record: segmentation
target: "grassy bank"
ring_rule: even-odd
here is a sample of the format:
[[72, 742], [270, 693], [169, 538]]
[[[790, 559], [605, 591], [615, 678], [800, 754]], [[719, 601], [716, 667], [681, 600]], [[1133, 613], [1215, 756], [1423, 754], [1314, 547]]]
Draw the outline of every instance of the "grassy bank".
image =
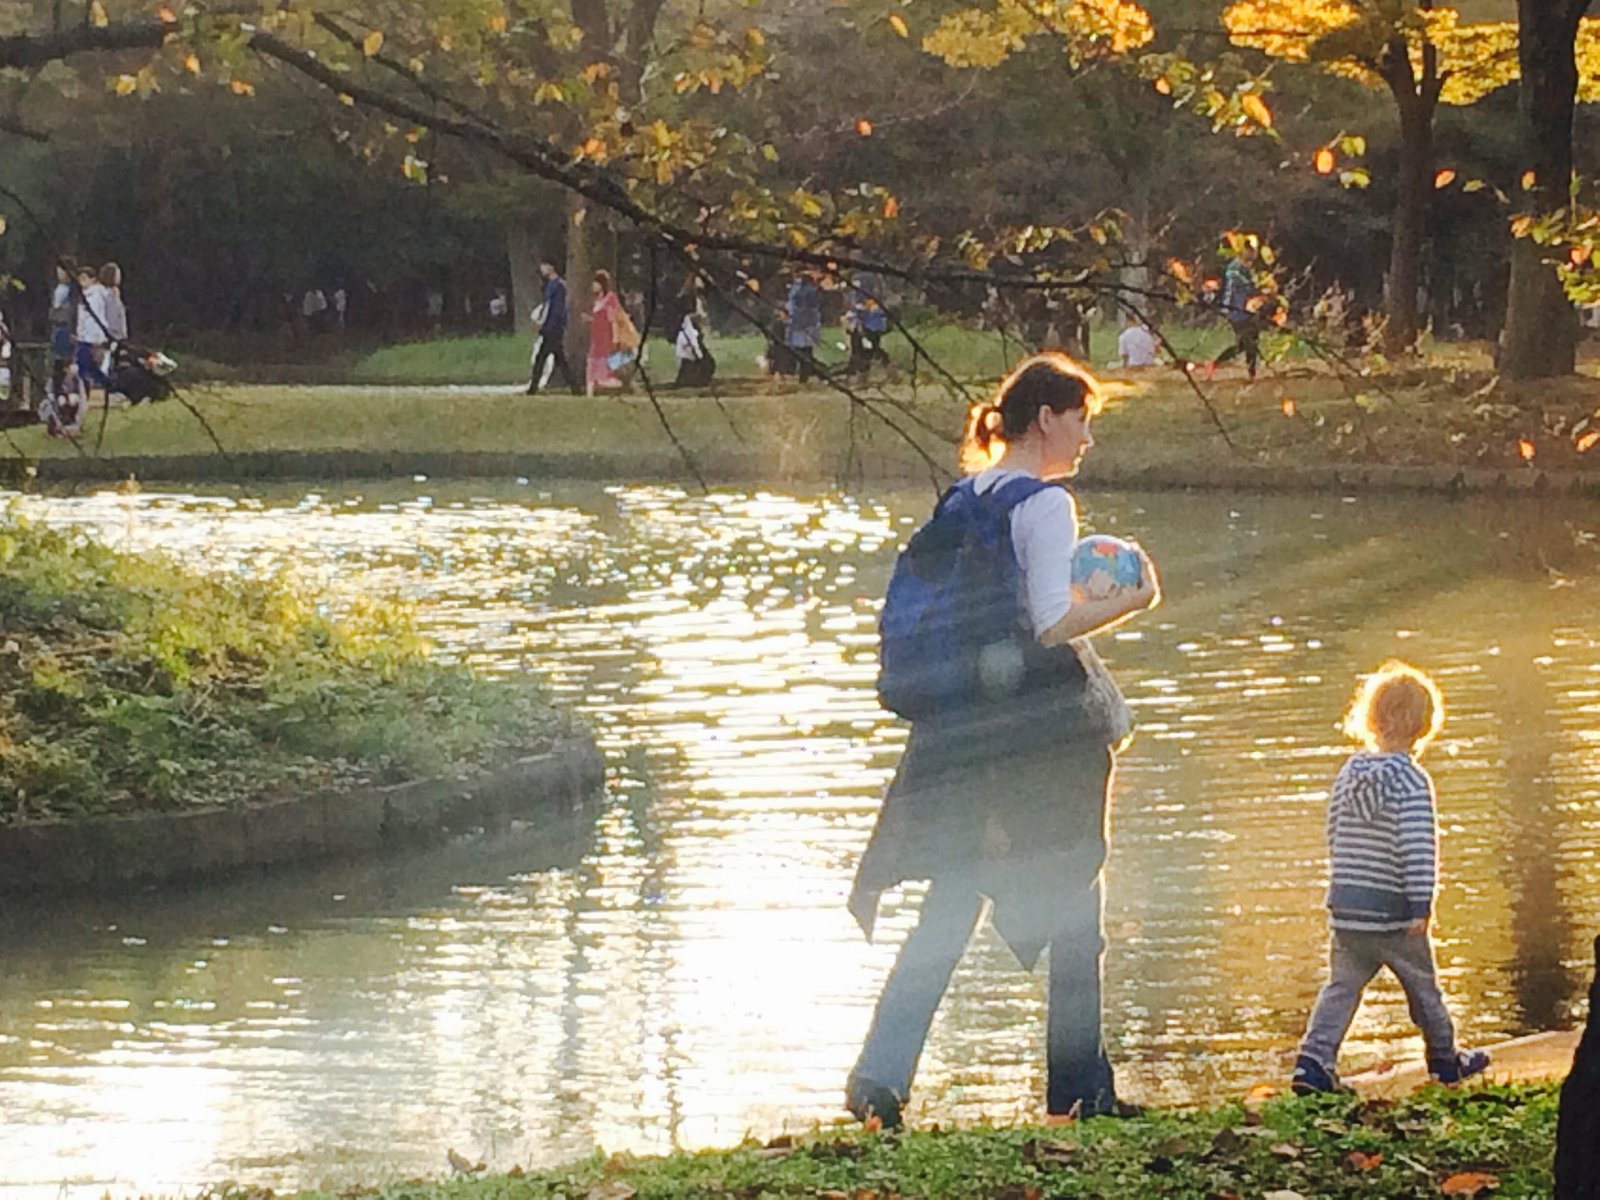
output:
[[78, 533], [51, 530], [9, 512], [0, 512], [0, 797], [0, 823], [233, 804], [262, 798], [474, 771], [518, 752], [542, 749], [565, 728], [532, 683], [483, 681], [465, 668], [434, 662], [404, 608], [359, 601], [338, 617], [287, 577], [264, 581], [201, 576], [158, 554], [121, 554]]
[[648, 1159], [598, 1156], [563, 1170], [364, 1190], [359, 1194], [418, 1200], [567, 1200], [687, 1200], [691, 1198], [826, 1197], [830, 1200], [886, 1200], [890, 1197], [961, 1200], [1034, 1200], [1045, 1197], [1101, 1197], [1105, 1200], [1148, 1200], [1154, 1196], [1203, 1200], [1320, 1200], [1446, 1196], [1544, 1197], [1550, 1195], [1557, 1095], [1552, 1087], [1450, 1092], [1437, 1087], [1400, 1102], [1283, 1098], [1197, 1113], [1155, 1114], [1132, 1120], [1099, 1119], [1059, 1129], [985, 1129], [886, 1136], [855, 1131], [715, 1153]]
[[[496, 385], [527, 381], [531, 336], [499, 334], [462, 338], [441, 338], [386, 347], [351, 361], [344, 369], [349, 382], [375, 384]], [[966, 379], [1001, 375], [1019, 352], [1016, 340], [996, 332], [945, 322], [922, 325], [912, 331], [918, 351], [932, 357], [945, 369]], [[749, 379], [761, 374], [758, 359], [764, 348], [762, 336], [752, 333], [717, 337], [710, 343], [722, 376], [728, 380]], [[1211, 358], [1232, 341], [1226, 326], [1221, 323], [1194, 328], [1174, 327], [1167, 333], [1179, 353], [1195, 358]], [[1117, 328], [1107, 325], [1096, 327], [1091, 337], [1091, 355], [1097, 365], [1115, 361]], [[845, 333], [836, 328], [826, 330], [817, 358], [824, 364], [842, 364], [847, 357]], [[648, 342], [651, 364], [656, 374], [668, 378], [676, 371], [671, 348], [665, 339], [653, 336]], [[897, 330], [886, 335], [884, 349], [901, 368], [908, 371], [915, 355], [911, 340]]]
[[[1482, 371], [1438, 363], [1428, 368], [1341, 379], [1307, 368], [1274, 370], [1252, 385], [1233, 371], [1197, 388], [1171, 368], [1107, 377], [1112, 403], [1098, 425], [1088, 472], [1113, 468], [1124, 476], [1200, 467], [1225, 480], [1229, 467], [1375, 465], [1577, 471], [1600, 469], [1600, 382], [1591, 376], [1555, 381], [1518, 393], [1486, 387]], [[361, 451], [388, 454], [504, 453], [537, 456], [539, 473], [622, 478], [687, 476], [678, 451], [647, 396], [523, 396], [517, 388], [217, 386], [192, 392], [192, 398], [229, 453]], [[868, 410], [818, 385], [748, 384], [739, 394], [660, 393], [661, 409], [678, 440], [709, 478], [831, 481], [856, 474], [925, 479], [920, 453], [887, 423], [897, 423], [935, 462], [951, 467], [966, 405], [958, 392], [922, 378], [914, 389], [908, 380], [862, 390]], [[177, 403], [111, 410], [101, 439], [101, 412], [92, 413], [78, 447], [31, 427], [8, 433], [10, 451], [30, 458], [216, 456], [216, 449], [195, 417]], [[982, 396], [990, 384], [978, 381], [969, 394]]]

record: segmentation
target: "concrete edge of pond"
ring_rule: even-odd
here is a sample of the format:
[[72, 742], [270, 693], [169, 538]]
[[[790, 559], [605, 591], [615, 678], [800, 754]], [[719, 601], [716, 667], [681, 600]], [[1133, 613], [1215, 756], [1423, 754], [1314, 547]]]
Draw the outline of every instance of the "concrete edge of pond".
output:
[[[338, 449], [334, 451], [265, 451], [234, 454], [7, 460], [0, 464], [0, 479], [11, 486], [117, 482], [131, 477], [149, 482], [233, 484], [262, 481], [379, 480], [425, 476], [431, 479], [579, 479], [683, 482], [692, 479], [681, 458], [669, 453], [568, 454], [472, 451], [411, 453]], [[1222, 462], [1123, 467], [1107, 456], [1088, 462], [1079, 481], [1089, 487], [1162, 490], [1248, 490], [1294, 492], [1414, 492], [1444, 495], [1487, 494], [1533, 497], [1584, 496], [1600, 498], [1600, 472], [1547, 471], [1530, 465], [1517, 468], [1340, 464], [1271, 465]], [[727, 483], [832, 482], [832, 476], [786, 469], [767, 456], [712, 454], [697, 457], [697, 464], [708, 480]], [[851, 474], [867, 483], [927, 482], [924, 464], [869, 456]]]
[[592, 739], [570, 738], [546, 753], [521, 757], [470, 780], [432, 779], [225, 808], [116, 815], [70, 821], [0, 825], [0, 895], [44, 897], [69, 891], [105, 893], [223, 878], [240, 872], [294, 866], [334, 857], [377, 853], [481, 828], [500, 828], [514, 821], [573, 809], [604, 784], [604, 761]]

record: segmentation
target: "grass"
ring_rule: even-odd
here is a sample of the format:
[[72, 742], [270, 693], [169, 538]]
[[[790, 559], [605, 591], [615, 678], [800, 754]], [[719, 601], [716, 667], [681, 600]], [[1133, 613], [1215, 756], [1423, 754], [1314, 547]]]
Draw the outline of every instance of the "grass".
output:
[[[415, 342], [382, 348], [353, 363], [348, 369], [349, 382], [381, 384], [440, 384], [491, 385], [527, 381], [531, 342], [529, 337], [499, 334]], [[951, 372], [966, 379], [999, 376], [1018, 355], [1016, 339], [947, 322], [920, 326], [911, 332], [921, 349]], [[716, 337], [711, 346], [723, 376], [733, 378], [755, 376], [765, 341], [757, 334]], [[1219, 323], [1211, 326], [1174, 328], [1168, 333], [1179, 353], [1196, 358], [1211, 358], [1232, 341], [1227, 328]], [[1092, 336], [1092, 351], [1097, 364], [1115, 360], [1116, 328], [1099, 325]], [[823, 363], [842, 363], [847, 357], [844, 334], [837, 329], [826, 331], [818, 357]], [[909, 368], [914, 351], [903, 333], [894, 330], [885, 338], [885, 349], [902, 368]], [[649, 346], [656, 374], [669, 376], [675, 371], [669, 346], [663, 339], [651, 338]]]
[[[186, 391], [229, 452], [372, 452], [415, 455], [503, 452], [540, 456], [543, 473], [624, 478], [686, 476], [686, 469], [661, 417], [708, 478], [826, 481], [862, 474], [899, 478], [926, 477], [925, 462], [889, 422], [908, 432], [940, 467], [951, 468], [966, 401], [948, 381], [925, 370], [858, 388], [864, 408], [822, 385], [743, 378], [723, 379], [714, 394], [662, 391], [659, 414], [645, 395], [576, 397], [559, 392], [530, 399], [519, 392], [525, 347], [515, 338], [481, 339], [496, 352], [516, 351], [496, 385], [204, 385]], [[1454, 350], [1406, 367], [1352, 361], [1336, 374], [1324, 364], [1281, 358], [1249, 385], [1238, 367], [1226, 368], [1213, 383], [1195, 383], [1173, 368], [1105, 375], [1111, 400], [1088, 471], [1111, 466], [1125, 473], [1202, 468], [1223, 479], [1238, 465], [1319, 466], [1338, 464], [1586, 470], [1600, 463], [1593, 426], [1600, 422], [1600, 380], [1582, 375], [1517, 392], [1494, 382], [1483, 352]], [[214, 455], [216, 450], [194, 416], [177, 403], [111, 411], [101, 440], [101, 412], [91, 413], [80, 446], [49, 438], [36, 426], [7, 433], [13, 452], [28, 457]], [[985, 396], [1006, 361], [987, 335], [950, 325], [927, 328], [927, 348], [941, 364], [965, 365], [967, 395]], [[482, 368], [494, 362], [471, 339], [393, 347], [370, 356], [362, 370], [415, 378], [429, 353]], [[433, 459], [439, 472], [466, 469]]]
[[348, 1193], [402, 1200], [754, 1200], [761, 1197], [822, 1197], [828, 1200], [957, 1200], [1041, 1200], [1045, 1197], [1100, 1197], [1106, 1200], [1243, 1200], [1339, 1200], [1348, 1196], [1377, 1200], [1433, 1196], [1543, 1197], [1550, 1195], [1558, 1095], [1553, 1087], [1451, 1091], [1433, 1088], [1400, 1102], [1343, 1098], [1254, 1100], [1204, 1112], [1156, 1113], [1130, 1120], [1099, 1119], [1057, 1129], [979, 1129], [887, 1135], [850, 1131], [716, 1152], [651, 1159], [598, 1155], [564, 1169], [365, 1189]]
[[236, 804], [292, 791], [335, 790], [478, 770], [515, 752], [543, 749], [566, 725], [530, 681], [490, 682], [461, 666], [435, 663], [404, 607], [358, 599], [339, 616], [287, 576], [264, 580], [204, 577], [161, 555], [119, 553], [79, 532], [56, 531], [8, 511], [0, 513], [0, 739], [0, 823]]

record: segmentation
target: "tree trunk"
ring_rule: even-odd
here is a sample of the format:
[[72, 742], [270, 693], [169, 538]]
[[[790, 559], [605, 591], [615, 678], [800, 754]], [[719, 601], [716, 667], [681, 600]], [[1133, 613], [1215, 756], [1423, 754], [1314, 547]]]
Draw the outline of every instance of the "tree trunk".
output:
[[511, 327], [514, 332], [532, 337], [531, 312], [540, 301], [542, 286], [538, 273], [533, 230], [523, 221], [513, 218], [507, 229], [507, 249], [512, 285], [512, 316]]
[[1562, 1087], [1556, 1144], [1554, 1200], [1600, 1200], [1600, 937], [1595, 944], [1597, 971], [1589, 992], [1589, 1012], [1585, 1030], [1575, 1055], [1572, 1071]]
[[581, 372], [588, 356], [590, 321], [592, 302], [591, 285], [595, 270], [607, 269], [615, 280], [616, 240], [605, 211], [574, 192], [569, 194], [567, 230], [567, 259], [565, 276], [568, 285], [569, 325], [566, 341], [567, 360]]
[[1433, 131], [1434, 105], [1427, 99], [1412, 92], [1398, 94], [1400, 125], [1398, 198], [1392, 234], [1385, 346], [1390, 354], [1405, 354], [1414, 350], [1420, 330], [1418, 296], [1422, 280], [1422, 261], [1434, 166]]
[[[1517, 175], [1534, 172], [1535, 185], [1528, 195], [1530, 211], [1541, 215], [1566, 206], [1572, 169], [1572, 140], [1578, 76], [1575, 47], [1578, 25], [1589, 0], [1518, 0], [1520, 82], [1518, 108], [1523, 158]], [[1507, 378], [1530, 379], [1569, 374], [1574, 372], [1578, 329], [1575, 310], [1563, 291], [1553, 266], [1543, 260], [1540, 248], [1528, 238], [1518, 238], [1513, 246], [1506, 326], [1499, 368]]]

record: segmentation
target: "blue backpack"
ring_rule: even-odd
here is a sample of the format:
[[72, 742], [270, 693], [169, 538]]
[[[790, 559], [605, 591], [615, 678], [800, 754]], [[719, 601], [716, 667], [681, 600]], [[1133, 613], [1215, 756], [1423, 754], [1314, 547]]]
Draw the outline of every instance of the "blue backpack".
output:
[[979, 494], [968, 478], [946, 490], [929, 521], [918, 530], [896, 562], [879, 623], [880, 647], [879, 699], [891, 711], [912, 721], [959, 712], [1021, 690], [1040, 647], [1020, 623], [1019, 572], [1010, 530], [1011, 511], [1020, 503], [1054, 484], [1022, 476]]

